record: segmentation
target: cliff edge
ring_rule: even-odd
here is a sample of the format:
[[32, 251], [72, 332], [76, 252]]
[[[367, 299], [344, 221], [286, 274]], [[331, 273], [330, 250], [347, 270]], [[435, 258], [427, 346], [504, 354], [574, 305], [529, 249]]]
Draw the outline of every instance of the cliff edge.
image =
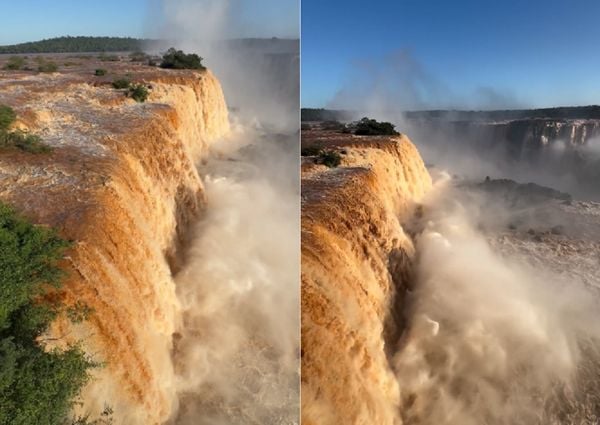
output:
[[[82, 412], [96, 415], [107, 404], [113, 408], [115, 423], [158, 424], [168, 419], [174, 403], [174, 374], [171, 362], [172, 337], [177, 327], [179, 308], [171, 269], [177, 268], [178, 249], [185, 238], [186, 224], [201, 212], [204, 204], [203, 186], [195, 165], [213, 142], [229, 132], [227, 109], [219, 81], [209, 72], [163, 70], [130, 62], [100, 62], [88, 56], [64, 71], [47, 74], [0, 70], [0, 103], [12, 107], [17, 113], [17, 127], [35, 132], [52, 149], [51, 153], [37, 154], [7, 149], [0, 151], [0, 200], [12, 205], [36, 224], [56, 227], [62, 237], [74, 241], [65, 265], [68, 272], [62, 295], [67, 306], [82, 302], [93, 311], [88, 320], [79, 325], [58, 321], [51, 332], [61, 342], [81, 340], [87, 352], [106, 366], [94, 371], [95, 378], [84, 390]], [[146, 103], [138, 103], [111, 85], [113, 79], [125, 77], [150, 89]], [[106, 76], [94, 76], [94, 68], [106, 68]]]
[[417, 150], [407, 137], [357, 136], [326, 131], [306, 130], [302, 135], [304, 149], [317, 146], [324, 152], [335, 152], [341, 156], [340, 166], [331, 168], [319, 163], [319, 156], [304, 156], [302, 166], [302, 267], [301, 301], [302, 315], [302, 423], [310, 425], [345, 424], [399, 424], [399, 388], [387, 358], [404, 327], [399, 307], [410, 284], [410, 275], [415, 252], [413, 241], [403, 225], [419, 212], [418, 203], [431, 186], [431, 179]]

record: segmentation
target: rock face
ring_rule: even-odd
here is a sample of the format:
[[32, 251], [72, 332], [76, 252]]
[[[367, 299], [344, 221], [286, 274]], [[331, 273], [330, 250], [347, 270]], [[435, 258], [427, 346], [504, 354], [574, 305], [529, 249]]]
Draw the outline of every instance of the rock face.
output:
[[557, 143], [563, 143], [567, 146], [573, 148], [583, 146], [591, 140], [600, 137], [600, 119], [565, 119], [543, 118], [525, 118], [511, 120], [493, 121], [415, 120], [409, 121], [412, 126], [421, 131], [438, 132], [451, 139], [459, 139], [473, 144], [479, 149], [504, 147], [510, 159], [536, 159], [548, 148]]
[[302, 136], [304, 146], [313, 142], [342, 154], [341, 167], [328, 169], [314, 157], [305, 158], [302, 167], [302, 280], [301, 292], [302, 328], [302, 423], [310, 425], [345, 424], [398, 424], [400, 396], [398, 384], [389, 364], [389, 358], [403, 326], [398, 307], [402, 302], [410, 281], [410, 271], [415, 251], [412, 239], [402, 226], [418, 211], [417, 204], [431, 186], [431, 179], [417, 150], [406, 137], [360, 137], [320, 131], [305, 131]]
[[[52, 153], [36, 155], [17, 151], [0, 151], [0, 199], [12, 205], [35, 223], [57, 227], [62, 237], [75, 241], [65, 265], [68, 275], [62, 295], [67, 305], [82, 301], [94, 310], [89, 320], [79, 325], [58, 321], [51, 332], [65, 341], [82, 340], [86, 350], [106, 366], [94, 372], [96, 379], [84, 390], [82, 412], [96, 414], [107, 404], [113, 407], [115, 424], [160, 424], [169, 418], [174, 396], [171, 356], [172, 337], [180, 313], [171, 269], [177, 266], [177, 250], [184, 240], [186, 223], [201, 212], [204, 202], [203, 187], [195, 165], [213, 141], [229, 132], [227, 109], [219, 82], [210, 72], [168, 71], [122, 62], [96, 64], [89, 60], [78, 69], [52, 74], [0, 73], [0, 103], [13, 107], [20, 118], [17, 125], [39, 134], [43, 141], [54, 148]], [[111, 80], [125, 74], [151, 87], [149, 100], [141, 105], [110, 86]], [[107, 77], [93, 77], [93, 67], [109, 67]]]

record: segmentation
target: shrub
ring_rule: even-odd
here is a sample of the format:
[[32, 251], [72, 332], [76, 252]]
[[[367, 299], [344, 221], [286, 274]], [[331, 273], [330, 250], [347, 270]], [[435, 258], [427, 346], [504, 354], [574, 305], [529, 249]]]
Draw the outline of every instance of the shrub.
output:
[[24, 57], [17, 56], [13, 56], [8, 59], [8, 60], [4, 67], [5, 70], [20, 70], [24, 68], [26, 62]]
[[321, 164], [325, 165], [330, 168], [335, 168], [341, 164], [341, 158], [340, 154], [334, 151], [321, 151], [318, 156], [318, 160]]
[[338, 121], [325, 121], [321, 123], [321, 130], [338, 131], [342, 131], [346, 128], [345, 124], [342, 123]]
[[17, 131], [0, 134], [0, 147], [14, 147], [23, 151], [31, 153], [48, 153], [52, 151], [51, 147], [41, 142], [41, 138], [39, 136], [31, 134], [18, 130]]
[[29, 424], [62, 425], [68, 421], [69, 413], [81, 389], [89, 379], [89, 369], [97, 365], [88, 360], [79, 346], [71, 345], [63, 349], [46, 349], [43, 344], [43, 337], [50, 324], [60, 312], [61, 306], [56, 302], [45, 301], [44, 296], [53, 288], [60, 288], [63, 271], [57, 266], [69, 244], [57, 236], [54, 230], [35, 226], [19, 216], [9, 207], [0, 202], [0, 359], [0, 424]]
[[142, 103], [146, 101], [148, 97], [149, 93], [147, 87], [142, 84], [135, 84], [130, 86], [128, 92], [128, 96], [132, 98], [136, 101], [140, 103]]
[[124, 78], [120, 79], [114, 80], [112, 84], [115, 89], [127, 89], [129, 88], [131, 84], [130, 80]]
[[145, 62], [147, 59], [148, 61], [148, 55], [142, 51], [134, 51], [136, 52], [132, 52], [129, 56], [132, 62]]
[[399, 135], [400, 133], [395, 130], [395, 126], [388, 122], [379, 122], [373, 119], [365, 117], [356, 123], [355, 127], [354, 134], [359, 135]]
[[95, 76], [102, 76], [106, 75], [107, 71], [104, 69], [96, 69], [95, 72]]
[[10, 127], [16, 118], [16, 114], [12, 108], [8, 106], [4, 105], [0, 105], [0, 132], [7, 132]]
[[49, 73], [55, 72], [59, 69], [58, 68], [57, 64], [51, 61], [47, 61], [49, 62], [45, 62], [41, 63], [38, 67], [38, 72]]
[[316, 156], [320, 154], [322, 150], [321, 147], [320, 147], [316, 145], [312, 145], [312, 146], [305, 147], [301, 149], [301, 156]]
[[164, 68], [173, 69], [198, 69], [202, 70], [206, 69], [202, 64], [203, 59], [196, 54], [186, 54], [182, 51], [174, 48], [170, 48], [163, 56], [162, 61], [160, 67]]
[[10, 127], [17, 117], [13, 109], [4, 105], [0, 105], [0, 148], [15, 148], [32, 153], [43, 153], [50, 152], [51, 148], [41, 142], [41, 138], [38, 136], [24, 132], [20, 130], [9, 132]]

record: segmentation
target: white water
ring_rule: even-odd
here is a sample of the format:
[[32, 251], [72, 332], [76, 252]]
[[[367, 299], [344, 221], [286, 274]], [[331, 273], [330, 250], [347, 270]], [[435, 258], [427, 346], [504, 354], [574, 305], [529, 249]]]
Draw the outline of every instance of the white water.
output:
[[479, 229], [481, 224], [496, 223], [507, 214], [468, 199], [446, 181], [440, 181], [428, 201], [422, 230], [416, 241], [419, 255], [416, 273], [416, 288], [410, 296], [408, 311], [409, 328], [392, 362], [402, 391], [401, 413], [405, 424], [454, 424], [461, 425], [504, 424], [598, 424], [600, 377], [600, 312], [596, 295], [577, 274], [563, 275], [536, 261], [531, 261], [535, 249], [547, 249], [550, 242], [531, 248], [533, 252], [503, 253], [502, 244], [491, 245], [488, 236]]
[[176, 338], [174, 355], [179, 408], [172, 422], [179, 425], [223, 424], [294, 424], [299, 422], [299, 212], [298, 173], [289, 171], [297, 169], [297, 135], [273, 136], [262, 130], [245, 130], [238, 135], [238, 142], [229, 141], [229, 145], [239, 146], [229, 152], [217, 152], [201, 167], [208, 200], [206, 214], [193, 230], [194, 235], [183, 270], [176, 276], [178, 296], [183, 307], [182, 326]]

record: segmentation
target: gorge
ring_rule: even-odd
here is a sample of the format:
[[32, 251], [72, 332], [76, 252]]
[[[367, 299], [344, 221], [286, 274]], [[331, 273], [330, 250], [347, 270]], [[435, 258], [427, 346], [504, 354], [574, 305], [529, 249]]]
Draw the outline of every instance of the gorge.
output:
[[[405, 424], [591, 424], [596, 422], [599, 361], [598, 292], [600, 285], [597, 275], [600, 232], [598, 203], [532, 184], [522, 184], [506, 179], [475, 177], [462, 167], [463, 162], [426, 165], [407, 136], [358, 136], [324, 128], [316, 122], [303, 124], [302, 207], [302, 418], [304, 423]], [[341, 155], [340, 165], [329, 169], [310, 149], [311, 145]], [[432, 144], [416, 136], [416, 144], [428, 154]]]

